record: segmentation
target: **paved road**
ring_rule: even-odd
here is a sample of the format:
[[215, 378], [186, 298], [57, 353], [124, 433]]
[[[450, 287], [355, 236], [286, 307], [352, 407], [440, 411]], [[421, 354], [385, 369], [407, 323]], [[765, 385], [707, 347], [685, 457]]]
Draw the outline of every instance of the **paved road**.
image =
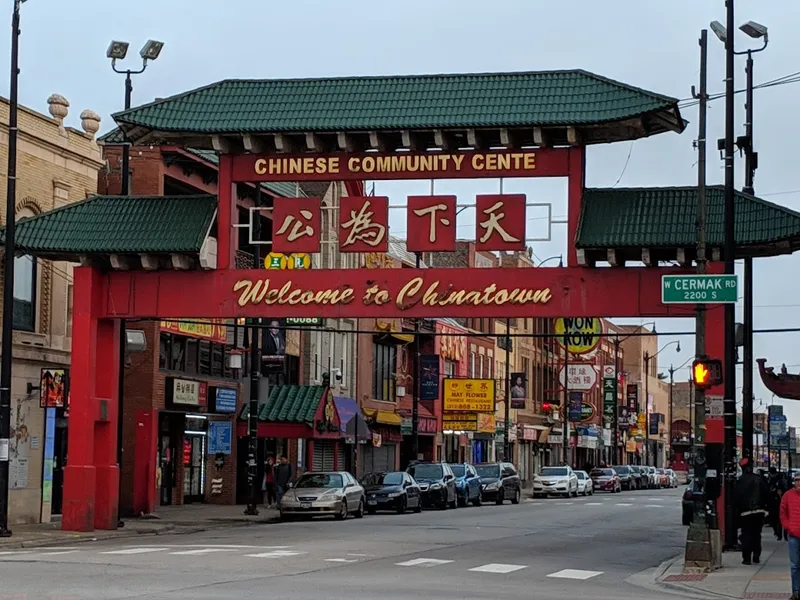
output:
[[674, 490], [633, 492], [568, 500], [528, 500], [517, 506], [492, 505], [403, 515], [378, 515], [343, 522], [321, 521], [240, 527], [182, 536], [157, 536], [50, 548], [0, 552], [0, 600], [13, 598], [17, 600], [107, 600], [133, 598], [144, 600], [213, 599], [242, 597], [340, 600], [356, 597], [366, 599], [405, 600], [426, 597], [444, 600], [481, 598], [514, 599], [535, 597], [542, 600], [584, 597], [617, 599], [674, 597], [631, 585], [624, 580], [682, 552], [686, 529], [680, 526], [680, 491]]

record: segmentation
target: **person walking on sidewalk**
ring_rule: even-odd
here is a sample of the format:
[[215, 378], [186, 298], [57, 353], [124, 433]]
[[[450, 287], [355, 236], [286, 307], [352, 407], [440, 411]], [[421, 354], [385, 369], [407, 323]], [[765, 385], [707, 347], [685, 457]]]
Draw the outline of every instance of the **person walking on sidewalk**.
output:
[[780, 507], [780, 523], [788, 534], [788, 542], [792, 595], [791, 600], [800, 600], [800, 472], [793, 475], [793, 488], [783, 494]]
[[279, 458], [279, 464], [274, 469], [274, 480], [276, 492], [277, 506], [280, 507], [281, 501], [286, 491], [288, 485], [292, 478], [293, 473], [291, 464], [288, 461], [286, 455], [281, 455]]
[[767, 482], [769, 487], [770, 493], [769, 520], [774, 532], [775, 536], [778, 541], [784, 539], [785, 533], [782, 528], [779, 514], [782, 496], [790, 486], [786, 486], [784, 480], [775, 467], [770, 467]]
[[761, 536], [769, 500], [769, 490], [763, 478], [753, 472], [752, 463], [749, 458], [743, 458], [739, 464], [742, 469], [742, 474], [736, 482], [734, 490], [734, 501], [740, 519], [742, 554], [742, 564], [749, 565], [753, 563], [759, 564], [762, 549], [761, 542]]
[[267, 459], [265, 466], [265, 471], [264, 480], [262, 488], [264, 493], [264, 502], [267, 508], [271, 508], [276, 500], [274, 474], [275, 462], [274, 457], [270, 455]]

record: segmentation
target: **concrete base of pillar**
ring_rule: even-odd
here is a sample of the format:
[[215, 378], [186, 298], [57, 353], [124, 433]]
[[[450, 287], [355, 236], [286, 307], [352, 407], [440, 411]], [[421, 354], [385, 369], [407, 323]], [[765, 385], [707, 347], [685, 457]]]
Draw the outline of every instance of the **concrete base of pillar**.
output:
[[721, 531], [714, 529], [710, 529], [703, 523], [699, 524], [693, 523], [689, 527], [685, 549], [684, 572], [707, 572], [722, 568], [722, 554]]

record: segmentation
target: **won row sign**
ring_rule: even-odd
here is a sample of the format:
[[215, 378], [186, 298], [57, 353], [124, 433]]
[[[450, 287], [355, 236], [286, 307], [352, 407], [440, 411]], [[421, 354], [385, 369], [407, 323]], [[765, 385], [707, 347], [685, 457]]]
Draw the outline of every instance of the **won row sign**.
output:
[[[477, 250], [504, 251], [524, 250], [526, 246], [526, 196], [522, 194], [492, 194], [476, 196], [476, 213], [475, 236]], [[357, 197], [341, 197], [338, 228], [339, 250], [344, 253], [388, 252], [389, 234], [389, 198], [381, 196]], [[406, 248], [412, 252], [454, 252], [456, 245], [456, 196], [444, 195], [440, 196], [408, 196], [406, 232]], [[319, 198], [275, 198], [273, 206], [272, 252], [288, 254], [295, 253], [316, 253], [320, 251], [323, 207]], [[266, 243], [255, 239], [254, 243]]]

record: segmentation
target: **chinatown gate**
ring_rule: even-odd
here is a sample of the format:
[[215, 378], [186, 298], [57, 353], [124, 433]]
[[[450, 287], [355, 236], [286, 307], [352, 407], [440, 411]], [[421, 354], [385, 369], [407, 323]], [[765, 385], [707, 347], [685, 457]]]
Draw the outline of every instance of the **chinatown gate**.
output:
[[[118, 503], [117, 420], [120, 337], [119, 319], [338, 317], [354, 318], [513, 317], [692, 317], [694, 307], [661, 304], [661, 275], [691, 272], [695, 251], [694, 188], [626, 189], [585, 189], [586, 145], [635, 139], [685, 128], [676, 100], [581, 71], [562, 72], [305, 80], [225, 81], [113, 115], [131, 144], [160, 144], [217, 151], [219, 155], [218, 200], [215, 225], [198, 235], [216, 240], [216, 265], [198, 260], [198, 254], [178, 256], [167, 238], [158, 248], [103, 249], [101, 242], [71, 253], [39, 244], [37, 255], [82, 260], [74, 272], [73, 342], [68, 465], [65, 470], [62, 528], [75, 531], [116, 528]], [[388, 199], [363, 194], [363, 180], [487, 178], [562, 177], [567, 180], [568, 266], [561, 268], [508, 269], [237, 270], [235, 258], [242, 225], [236, 199], [237, 185], [263, 182], [344, 181], [348, 195], [340, 199], [339, 244], [341, 252], [385, 252], [388, 239]], [[461, 200], [476, 206], [476, 247], [496, 251], [525, 249], [525, 208], [536, 201], [517, 194], [496, 194]], [[455, 196], [418, 196], [407, 199], [407, 250], [414, 252], [448, 252], [455, 248], [457, 203]], [[272, 252], [319, 252], [322, 209], [318, 198], [277, 198], [265, 213], [272, 218]], [[766, 219], [752, 218], [739, 252], [766, 256], [778, 237], [793, 250], [800, 227], [799, 215], [741, 194], [737, 214], [758, 212], [793, 221], [793, 231], [764, 231]], [[713, 260], [720, 261], [722, 192], [709, 189], [709, 244]], [[707, 312], [707, 354], [723, 356], [723, 310]], [[708, 418], [706, 443], [723, 443], [722, 418]], [[39, 223], [47, 223], [53, 212], [20, 224], [20, 246]], [[182, 225], [177, 214], [171, 226], [161, 223], [164, 238]], [[142, 224], [109, 223], [108, 227], [142, 229]], [[105, 198], [95, 202], [128, 203], [137, 198]], [[671, 269], [657, 266], [665, 260], [680, 265]], [[722, 263], [711, 263], [709, 272], [721, 272]], [[645, 265], [626, 268], [626, 261]]]

